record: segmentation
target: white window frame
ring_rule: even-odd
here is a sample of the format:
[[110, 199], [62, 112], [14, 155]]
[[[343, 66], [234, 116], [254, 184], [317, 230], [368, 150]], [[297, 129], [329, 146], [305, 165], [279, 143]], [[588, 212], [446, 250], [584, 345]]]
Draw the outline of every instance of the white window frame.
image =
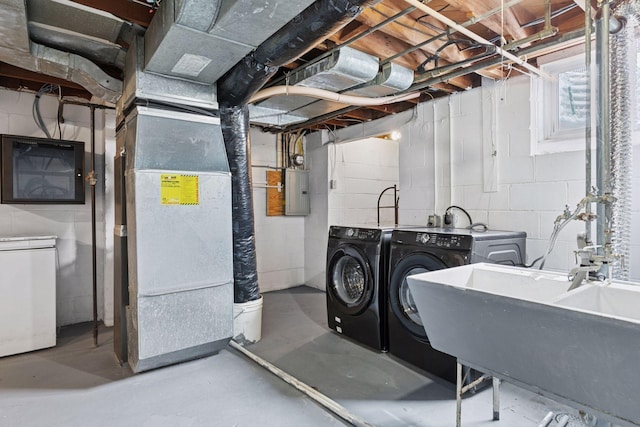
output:
[[[585, 150], [585, 129], [559, 130], [558, 99], [559, 94], [557, 80], [559, 74], [585, 66], [584, 48], [582, 52], [571, 50], [561, 55], [552, 54], [540, 59], [541, 69], [553, 78], [531, 77], [531, 125], [532, 135], [531, 154], [536, 155]], [[592, 84], [591, 93], [592, 109], [595, 92]], [[592, 117], [592, 132], [595, 128], [595, 122]], [[596, 146], [592, 136], [592, 149]], [[592, 62], [591, 72], [594, 73], [594, 63]]]
[[[584, 46], [578, 46], [537, 58], [541, 69], [552, 76], [551, 80], [535, 76], [531, 77], [530, 98], [531, 122], [531, 156], [574, 151], [581, 151], [585, 149], [585, 128], [568, 131], [557, 131], [558, 123], [558, 92], [557, 77], [559, 73], [570, 71], [585, 65]], [[591, 97], [591, 107], [595, 109], [595, 85], [592, 80], [595, 75], [595, 52], [592, 52], [591, 72], [592, 76]], [[595, 150], [596, 137], [595, 133], [596, 129], [595, 114], [591, 114], [591, 148]], [[640, 145], [640, 129], [634, 128], [632, 145]], [[640, 97], [640, 86], [635, 96]], [[638, 51], [640, 56], [640, 42], [638, 42]], [[639, 110], [636, 114], [640, 114]]]

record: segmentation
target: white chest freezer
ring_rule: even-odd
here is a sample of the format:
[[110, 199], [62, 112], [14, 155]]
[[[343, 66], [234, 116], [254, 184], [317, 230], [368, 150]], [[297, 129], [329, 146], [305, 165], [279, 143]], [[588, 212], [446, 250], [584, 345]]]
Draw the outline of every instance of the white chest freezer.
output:
[[56, 342], [56, 269], [55, 236], [34, 236], [32, 237], [0, 237], [0, 357], [55, 346]]

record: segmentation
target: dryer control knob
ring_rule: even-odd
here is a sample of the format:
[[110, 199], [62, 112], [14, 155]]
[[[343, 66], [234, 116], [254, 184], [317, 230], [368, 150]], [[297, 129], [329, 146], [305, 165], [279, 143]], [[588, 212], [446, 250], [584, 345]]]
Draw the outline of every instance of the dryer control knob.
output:
[[430, 238], [431, 237], [427, 234], [422, 234], [419, 239], [420, 243], [425, 244], [429, 242]]
[[346, 235], [349, 237], [353, 237], [355, 232], [353, 228], [352, 230], [351, 228], [346, 231]]

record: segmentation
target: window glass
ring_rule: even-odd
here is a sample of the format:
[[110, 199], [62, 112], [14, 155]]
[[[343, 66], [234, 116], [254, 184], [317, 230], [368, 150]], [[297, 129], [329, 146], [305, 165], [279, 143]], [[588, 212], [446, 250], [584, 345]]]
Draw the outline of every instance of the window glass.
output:
[[588, 106], [587, 104], [589, 99], [587, 91], [588, 86], [586, 68], [583, 67], [578, 69], [558, 73], [558, 77], [557, 81], [558, 87], [558, 128], [560, 131], [577, 129], [584, 129], [587, 122]]

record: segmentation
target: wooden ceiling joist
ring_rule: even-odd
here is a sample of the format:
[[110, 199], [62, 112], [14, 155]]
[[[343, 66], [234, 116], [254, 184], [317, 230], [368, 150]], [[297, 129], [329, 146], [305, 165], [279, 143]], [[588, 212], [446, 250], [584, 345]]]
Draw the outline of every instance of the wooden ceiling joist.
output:
[[126, 21], [129, 21], [147, 28], [154, 14], [154, 9], [130, 0], [71, 0], [76, 3], [108, 12]]

